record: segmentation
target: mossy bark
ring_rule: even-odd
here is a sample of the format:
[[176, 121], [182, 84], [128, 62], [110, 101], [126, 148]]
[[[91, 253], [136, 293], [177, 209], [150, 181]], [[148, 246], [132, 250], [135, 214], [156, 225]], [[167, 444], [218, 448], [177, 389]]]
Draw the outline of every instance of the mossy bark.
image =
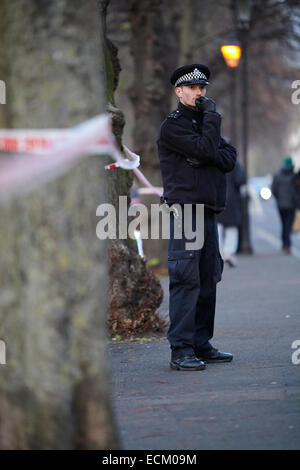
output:
[[[121, 335], [122, 337], [135, 336], [150, 331], [161, 329], [165, 326], [156, 312], [163, 298], [163, 292], [159, 280], [151, 271], [146, 261], [137, 254], [136, 241], [128, 237], [127, 239], [117, 240], [111, 243], [109, 248], [110, 260], [110, 302], [108, 316], [108, 326], [112, 335]], [[106, 37], [105, 57], [107, 76], [109, 87], [109, 105], [108, 110], [112, 117], [113, 129], [118, 144], [122, 149], [122, 137], [125, 121], [123, 112], [115, 106], [114, 93], [117, 87], [121, 68], [118, 58], [118, 50], [110, 40]], [[109, 188], [109, 200], [116, 209], [117, 233], [119, 228], [118, 222], [119, 218], [119, 196], [127, 196], [127, 211], [130, 204], [130, 190], [133, 180], [133, 172], [118, 168], [108, 172], [107, 177]], [[106, 12], [108, 4], [107, 0], [101, 2], [103, 12]], [[106, 26], [104, 22], [103, 27], [106, 32]]]

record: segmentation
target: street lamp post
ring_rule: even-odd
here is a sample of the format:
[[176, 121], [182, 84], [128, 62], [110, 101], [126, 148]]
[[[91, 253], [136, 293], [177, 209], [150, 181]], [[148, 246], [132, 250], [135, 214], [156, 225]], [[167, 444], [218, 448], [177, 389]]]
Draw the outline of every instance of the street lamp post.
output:
[[[243, 124], [242, 129], [242, 143], [243, 160], [246, 177], [246, 187], [247, 189], [248, 175], [248, 131], [249, 127], [248, 108], [248, 37], [250, 26], [252, 6], [252, 0], [232, 0], [232, 5], [235, 23], [241, 43], [243, 52], [242, 67], [242, 120]], [[252, 254], [253, 251], [250, 240], [249, 213], [248, 206], [249, 196], [247, 190], [242, 199], [242, 223], [241, 238], [239, 248], [239, 252], [243, 254]]]
[[232, 145], [237, 145], [236, 132], [236, 84], [237, 80], [236, 75], [236, 70], [239, 64], [240, 59], [241, 55], [241, 50], [240, 43], [236, 39], [236, 38], [231, 36], [227, 42], [221, 46], [221, 51], [225, 61], [227, 65], [231, 71], [230, 99], [230, 105], [231, 119], [230, 126], [231, 124], [230, 135]]
[[233, 146], [237, 146], [237, 124], [236, 126], [237, 118], [236, 102], [237, 80], [237, 72], [236, 68], [232, 68], [231, 70], [231, 74], [232, 80], [230, 97], [231, 105], [231, 132], [230, 130], [231, 138], [231, 142]]

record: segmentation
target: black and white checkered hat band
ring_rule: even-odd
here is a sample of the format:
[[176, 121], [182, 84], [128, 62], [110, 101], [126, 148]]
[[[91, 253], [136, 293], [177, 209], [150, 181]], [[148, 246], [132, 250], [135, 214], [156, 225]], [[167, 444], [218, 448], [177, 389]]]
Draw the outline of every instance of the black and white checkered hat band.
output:
[[204, 73], [200, 72], [197, 68], [192, 72], [188, 73], [180, 77], [176, 82], [174, 86], [176, 87], [180, 85], [181, 83], [196, 80], [203, 79], [207, 82], [207, 78]]

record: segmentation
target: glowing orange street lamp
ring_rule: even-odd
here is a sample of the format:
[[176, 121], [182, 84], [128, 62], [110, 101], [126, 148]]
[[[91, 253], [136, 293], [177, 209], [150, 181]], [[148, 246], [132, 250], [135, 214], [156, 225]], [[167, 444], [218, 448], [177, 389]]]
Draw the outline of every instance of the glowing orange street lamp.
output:
[[221, 45], [221, 51], [227, 66], [231, 68], [235, 68], [238, 67], [241, 56], [241, 48], [239, 45], [235, 44], [229, 44], [225, 45]]
[[221, 46], [221, 52], [225, 61], [227, 66], [231, 69], [230, 78], [231, 85], [230, 86], [230, 96], [231, 118], [231, 127], [230, 131], [231, 143], [236, 146], [237, 142], [236, 129], [236, 98], [237, 76], [236, 78], [237, 72], [236, 68], [238, 67], [242, 52], [239, 41], [237, 39], [234, 34], [233, 34], [228, 37], [226, 42]]

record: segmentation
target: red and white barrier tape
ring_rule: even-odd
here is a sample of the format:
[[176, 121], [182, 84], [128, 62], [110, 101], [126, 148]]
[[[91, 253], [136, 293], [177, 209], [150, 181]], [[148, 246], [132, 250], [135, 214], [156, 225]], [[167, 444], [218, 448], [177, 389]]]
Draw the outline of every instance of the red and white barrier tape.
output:
[[[154, 187], [138, 168], [133, 168], [133, 171], [140, 182], [146, 186], [149, 190], [145, 191], [146, 188], [138, 188], [139, 194], [155, 194], [159, 196], [162, 196], [163, 192], [163, 188]], [[124, 148], [127, 154], [131, 156], [132, 159], [139, 158], [136, 154], [131, 151], [128, 147], [124, 145]], [[104, 166], [106, 170], [108, 170], [116, 168], [120, 166], [117, 162], [112, 164]]]
[[[79, 125], [67, 130], [0, 130], [0, 152], [7, 152], [0, 155], [0, 196], [8, 196], [15, 193], [23, 192], [50, 180], [65, 172], [69, 167], [89, 154], [93, 153], [100, 154], [110, 154], [121, 168], [132, 170], [138, 168], [140, 161], [140, 157], [129, 150], [130, 159], [125, 160], [117, 145], [111, 127], [111, 118], [107, 115], [99, 115]], [[14, 155], [7, 154], [12, 151]]]
[[[134, 172], [136, 176], [140, 181], [142, 183], [151, 190], [151, 191], [159, 196], [162, 196], [163, 190], [162, 192], [162, 188], [157, 188], [152, 185], [149, 181], [137, 167], [135, 168], [133, 168], [133, 173]], [[124, 148], [131, 158], [135, 158], [138, 157], [137, 155], [132, 152], [129, 148], [124, 145]]]
[[[117, 145], [111, 127], [111, 118], [107, 115], [100, 115], [70, 129], [52, 129], [24, 130], [0, 129], [0, 152], [7, 152], [0, 154], [0, 196], [3, 196], [26, 191], [58, 176], [64, 172], [75, 162], [92, 153], [99, 154], [110, 154], [116, 162], [105, 166], [105, 169], [121, 168], [134, 171], [135, 175], [146, 188], [140, 188], [140, 192], [162, 195], [162, 188], [155, 188], [138, 168], [140, 161], [140, 157], [125, 146], [124, 147], [126, 153], [129, 158], [124, 158]], [[13, 152], [13, 156], [7, 154]]]

